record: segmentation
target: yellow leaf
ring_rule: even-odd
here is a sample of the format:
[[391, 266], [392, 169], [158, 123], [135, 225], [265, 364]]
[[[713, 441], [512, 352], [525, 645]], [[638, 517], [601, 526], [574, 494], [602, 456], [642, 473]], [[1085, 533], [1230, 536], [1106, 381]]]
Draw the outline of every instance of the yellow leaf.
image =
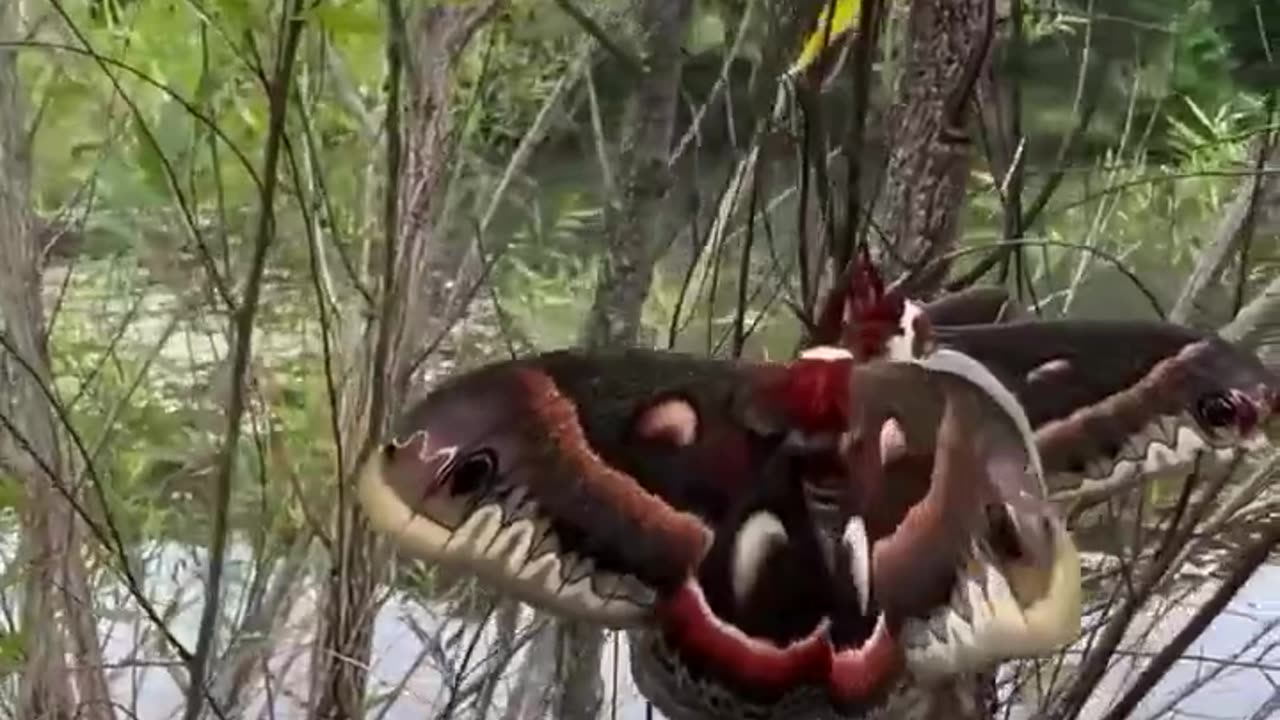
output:
[[815, 29], [807, 38], [799, 56], [788, 72], [793, 75], [803, 71], [811, 65], [825, 48], [836, 44], [839, 38], [851, 29], [857, 20], [861, 7], [861, 0], [834, 0], [823, 9], [818, 18]]

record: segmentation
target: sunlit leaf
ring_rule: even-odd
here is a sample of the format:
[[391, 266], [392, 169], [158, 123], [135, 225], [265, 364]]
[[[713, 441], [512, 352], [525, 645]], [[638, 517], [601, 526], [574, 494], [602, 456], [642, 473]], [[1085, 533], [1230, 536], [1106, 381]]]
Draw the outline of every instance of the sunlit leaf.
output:
[[833, 0], [819, 15], [814, 31], [808, 36], [797, 59], [789, 70], [791, 74], [802, 72], [812, 65], [819, 56], [826, 48], [836, 44], [837, 40], [852, 28], [860, 13], [861, 0]]
[[1199, 121], [1203, 124], [1204, 128], [1210, 131], [1215, 130], [1216, 124], [1204, 112], [1198, 104], [1192, 98], [1183, 96], [1183, 99], [1185, 104], [1195, 117]]

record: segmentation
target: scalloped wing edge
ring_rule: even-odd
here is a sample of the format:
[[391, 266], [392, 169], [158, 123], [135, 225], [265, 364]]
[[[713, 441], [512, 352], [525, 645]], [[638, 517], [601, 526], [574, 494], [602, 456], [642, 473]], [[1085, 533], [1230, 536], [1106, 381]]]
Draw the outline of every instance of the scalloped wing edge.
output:
[[[1027, 566], [1026, 571], [1048, 574], [1045, 593], [1025, 606], [1019, 602], [997, 560], [975, 543], [971, 552], [972, 562], [960, 573], [951, 603], [926, 621], [914, 621], [904, 637], [925, 638], [924, 642], [907, 649], [907, 661], [912, 673], [926, 678], [960, 673], [1007, 659], [1048, 655], [1079, 637], [1083, 603], [1079, 552], [1064, 522], [1054, 515], [1048, 520], [1052, 525], [1053, 555], [1048, 567]], [[1028, 457], [1029, 469], [1043, 498], [1047, 497], [1043, 468], [1033, 431], [1022, 404], [992, 372], [974, 358], [954, 350], [940, 348], [914, 362], [930, 370], [960, 377], [977, 387], [1003, 411], [1016, 428]]]
[[380, 449], [364, 463], [357, 480], [357, 498], [372, 528], [392, 539], [397, 546], [416, 558], [475, 575], [486, 584], [540, 609], [574, 619], [597, 623], [609, 628], [633, 627], [649, 619], [655, 599], [652, 591], [634, 578], [596, 570], [589, 559], [552, 551], [534, 554], [538, 539], [551, 532], [548, 523], [538, 515], [522, 518], [506, 518], [500, 503], [486, 504], [474, 510], [456, 530], [416, 513], [398, 497], [386, 480], [386, 454]]
[[[911, 620], [903, 636], [925, 640], [907, 647], [907, 664], [914, 676], [933, 678], [963, 673], [1011, 659], [1041, 657], [1060, 650], [1076, 641], [1080, 634], [1083, 600], [1079, 553], [1064, 524], [1055, 523], [1055, 555], [1050, 572], [1048, 588], [1043, 597], [1024, 607], [1017, 600], [1005, 577], [990, 560], [972, 564], [960, 578], [950, 606], [926, 621]], [[957, 604], [964, 608], [963, 614], [956, 609]]]

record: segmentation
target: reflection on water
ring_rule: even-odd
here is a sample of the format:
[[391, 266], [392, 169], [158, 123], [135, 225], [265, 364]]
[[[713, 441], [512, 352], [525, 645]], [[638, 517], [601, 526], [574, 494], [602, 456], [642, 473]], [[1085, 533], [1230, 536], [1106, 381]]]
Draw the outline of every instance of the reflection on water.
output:
[[[1132, 717], [1176, 717], [1230, 720], [1280, 718], [1280, 638], [1280, 566], [1261, 567], [1230, 604], [1156, 687]], [[1196, 607], [1212, 594], [1218, 583], [1201, 583], [1183, 602], [1166, 602], [1164, 607], [1154, 608], [1133, 624], [1130, 637], [1136, 639], [1121, 646], [1124, 656], [1117, 659], [1086, 710], [1085, 717], [1099, 717], [1124, 683], [1141, 671], [1141, 657], [1160, 650], [1166, 641], [1183, 627]], [[1144, 643], [1136, 641], [1149, 631], [1149, 639]]]

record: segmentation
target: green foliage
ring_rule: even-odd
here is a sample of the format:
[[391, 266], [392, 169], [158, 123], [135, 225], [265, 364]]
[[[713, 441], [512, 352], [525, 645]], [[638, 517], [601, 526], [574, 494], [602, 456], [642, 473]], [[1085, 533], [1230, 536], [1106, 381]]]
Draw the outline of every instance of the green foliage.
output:
[[1269, 92], [1274, 90], [1278, 80], [1274, 60], [1280, 48], [1280, 5], [1262, 0], [1214, 0], [1206, 3], [1209, 7], [1208, 14], [1221, 37], [1225, 40], [1226, 54], [1234, 80], [1248, 87], [1255, 92]]
[[385, 23], [381, 17], [376, 4], [362, 0], [346, 0], [315, 5], [307, 10], [309, 19], [314, 20], [325, 33], [343, 36], [366, 36], [381, 41]]
[[[466, 141], [494, 157], [503, 157], [514, 149], [555, 84], [568, 69], [579, 35], [574, 30], [573, 21], [550, 2], [525, 1], [506, 4], [498, 16], [484, 31], [482, 37], [468, 48], [455, 77], [456, 93], [464, 101], [458, 105], [458, 114], [465, 113]], [[593, 3], [592, 14], [607, 12], [612, 3]]]
[[526, 204], [526, 222], [513, 233], [511, 250], [500, 267], [499, 286], [503, 295], [510, 300], [510, 311], [538, 344], [547, 347], [575, 344], [582, 317], [594, 292], [595, 272], [593, 238], [600, 225], [603, 209], [591, 204], [585, 193], [565, 193], [545, 204], [536, 199]]
[[26, 662], [27, 634], [21, 629], [0, 631], [0, 676], [21, 671]]
[[0, 523], [11, 518], [21, 507], [24, 495], [21, 483], [15, 478], [7, 474], [0, 474]]
[[[169, 536], [204, 543], [216, 459], [224, 429], [225, 345], [218, 336], [227, 319], [183, 312], [179, 303], [165, 301], [165, 288], [146, 281], [145, 270], [128, 263], [83, 261], [68, 290], [73, 303], [64, 309], [50, 339], [57, 394], [69, 405], [72, 424], [94, 456], [96, 473], [126, 542], [132, 544]], [[323, 502], [337, 473], [323, 374], [317, 373], [316, 349], [298, 341], [298, 320], [310, 311], [300, 297], [278, 298], [273, 311], [261, 316], [264, 358], [257, 368], [250, 398], [255, 402], [235, 466], [232, 514], [237, 526], [289, 537], [304, 527], [298, 502]], [[174, 312], [179, 318], [170, 336], [163, 334]]]
[[[1126, 125], [1144, 130], [1146, 150], [1159, 160], [1174, 159], [1169, 119], [1187, 120], [1183, 97], [1202, 107], [1220, 107], [1245, 94], [1263, 92], [1271, 86], [1247, 81], [1241, 53], [1248, 55], [1248, 36], [1257, 43], [1259, 36], [1252, 8], [1248, 10], [1253, 36], [1221, 19], [1254, 3], [1231, 0], [1134, 0], [1075, 0], [1071, 2], [1028, 2], [1024, 30], [1027, 45], [1025, 57], [1009, 63], [1023, 76], [1030, 133], [1054, 139], [1040, 148], [1032, 145], [1032, 153], [1047, 160], [1057, 149], [1055, 141], [1075, 125], [1075, 84], [1083, 57], [1089, 58], [1091, 83], [1100, 83], [1101, 101], [1084, 145], [1087, 155], [1096, 155], [1117, 144]], [[1071, 82], [1045, 82], [1045, 78], [1071, 78]], [[1127, 117], [1132, 103], [1135, 116]]]

